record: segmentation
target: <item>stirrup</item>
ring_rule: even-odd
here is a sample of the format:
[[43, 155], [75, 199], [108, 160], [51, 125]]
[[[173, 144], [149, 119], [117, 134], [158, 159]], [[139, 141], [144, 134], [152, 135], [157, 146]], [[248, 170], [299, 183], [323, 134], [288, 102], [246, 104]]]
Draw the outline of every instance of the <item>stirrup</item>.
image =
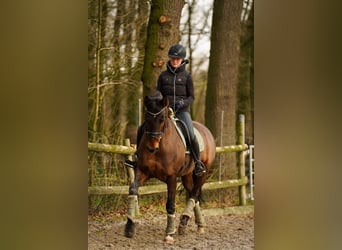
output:
[[131, 161], [127, 159], [126, 160], [124, 164], [126, 166], [130, 168], [135, 168], [136, 162], [135, 161]]
[[201, 161], [197, 161], [195, 164], [195, 168], [194, 172], [196, 176], [202, 176], [205, 172], [206, 174], [206, 170], [204, 165]]

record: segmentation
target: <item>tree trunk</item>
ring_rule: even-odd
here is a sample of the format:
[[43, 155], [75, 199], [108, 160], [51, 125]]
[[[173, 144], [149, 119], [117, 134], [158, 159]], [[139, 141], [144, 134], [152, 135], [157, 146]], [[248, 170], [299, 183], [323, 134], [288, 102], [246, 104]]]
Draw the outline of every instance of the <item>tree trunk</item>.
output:
[[136, 131], [139, 124], [139, 119], [140, 112], [138, 104], [139, 104], [139, 97], [141, 100], [142, 90], [142, 85], [141, 78], [143, 67], [145, 47], [146, 42], [147, 28], [147, 24], [149, 13], [149, 4], [145, 1], [135, 0], [137, 5], [137, 14], [135, 22], [134, 20], [136, 30], [135, 35], [136, 46], [134, 50], [138, 55], [136, 56], [137, 60], [136, 62], [131, 62], [130, 72], [129, 75], [131, 79], [132, 83], [127, 88], [127, 124], [125, 133], [126, 137], [131, 138], [131, 143], [136, 143]]
[[[216, 139], [218, 146], [222, 140], [222, 145], [232, 145], [236, 144], [236, 122], [237, 100], [238, 69], [239, 63], [240, 29], [240, 19], [242, 8], [242, 0], [221, 1], [215, 0], [214, 3], [211, 40], [210, 60], [208, 72], [208, 81], [206, 103], [206, 124], [213, 133]], [[224, 154], [222, 158], [222, 163], [225, 167], [226, 173], [222, 173], [229, 178], [235, 178], [237, 175], [236, 158], [236, 154]], [[224, 112], [223, 120], [221, 125], [221, 116], [223, 110]]]
[[245, 114], [245, 124], [246, 144], [254, 144], [253, 137], [253, 115], [254, 111], [252, 106], [253, 102], [254, 93], [253, 88], [253, 76], [254, 62], [252, 56], [253, 56], [254, 32], [254, 4], [252, 3], [251, 9], [245, 11], [248, 15], [248, 19], [243, 21], [242, 27], [240, 57], [239, 79], [238, 92], [239, 99], [238, 108], [238, 114]]
[[144, 66], [142, 75], [143, 87], [143, 96], [147, 95], [156, 88], [157, 80], [159, 75], [166, 67], [168, 49], [174, 44], [178, 43], [180, 39], [179, 27], [181, 14], [184, 4], [184, 0], [175, 0], [171, 1], [157, 0], [151, 0], [151, 8], [148, 26], [148, 31], [145, 51]]

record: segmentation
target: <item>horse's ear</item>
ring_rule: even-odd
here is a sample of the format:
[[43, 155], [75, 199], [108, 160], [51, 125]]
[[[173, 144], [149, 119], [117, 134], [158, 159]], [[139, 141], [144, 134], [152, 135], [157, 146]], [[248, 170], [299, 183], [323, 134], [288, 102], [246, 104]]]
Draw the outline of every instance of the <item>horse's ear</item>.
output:
[[164, 108], [165, 106], [169, 106], [169, 100], [167, 96], [166, 95], [163, 99]]

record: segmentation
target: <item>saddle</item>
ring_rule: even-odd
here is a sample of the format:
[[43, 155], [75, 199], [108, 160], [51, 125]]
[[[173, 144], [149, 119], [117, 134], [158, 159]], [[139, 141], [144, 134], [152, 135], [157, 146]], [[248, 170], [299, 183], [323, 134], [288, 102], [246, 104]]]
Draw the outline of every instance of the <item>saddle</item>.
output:
[[[189, 147], [190, 149], [190, 138], [188, 130], [188, 128], [184, 122], [176, 117], [175, 118], [174, 112], [170, 107], [168, 111], [168, 113], [169, 117], [174, 124], [177, 131], [186, 149], [186, 154], [190, 154]], [[199, 145], [199, 149], [201, 153], [204, 149], [204, 143], [202, 135], [200, 133], [197, 128], [193, 127], [195, 136], [197, 139]]]

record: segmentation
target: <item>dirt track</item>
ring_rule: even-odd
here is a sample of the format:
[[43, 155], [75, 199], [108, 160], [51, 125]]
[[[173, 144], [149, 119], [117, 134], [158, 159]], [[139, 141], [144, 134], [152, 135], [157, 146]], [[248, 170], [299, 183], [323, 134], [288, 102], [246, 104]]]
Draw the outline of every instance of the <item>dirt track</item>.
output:
[[[197, 234], [197, 227], [193, 220], [190, 221], [185, 235], [181, 236], [177, 234], [174, 235], [174, 241], [173, 245], [169, 245], [164, 242], [164, 233], [166, 226], [166, 215], [159, 215], [155, 216], [149, 215], [144, 215], [137, 220], [136, 236], [131, 239], [124, 236], [125, 221], [113, 221], [106, 219], [100, 220], [88, 219], [88, 250], [113, 249], [216, 249], [254, 249], [254, 216], [252, 212], [247, 214], [235, 214], [219, 215], [215, 216], [205, 215], [205, 220], [206, 224], [205, 233], [201, 235]], [[176, 217], [176, 225], [179, 225], [179, 214]]]

